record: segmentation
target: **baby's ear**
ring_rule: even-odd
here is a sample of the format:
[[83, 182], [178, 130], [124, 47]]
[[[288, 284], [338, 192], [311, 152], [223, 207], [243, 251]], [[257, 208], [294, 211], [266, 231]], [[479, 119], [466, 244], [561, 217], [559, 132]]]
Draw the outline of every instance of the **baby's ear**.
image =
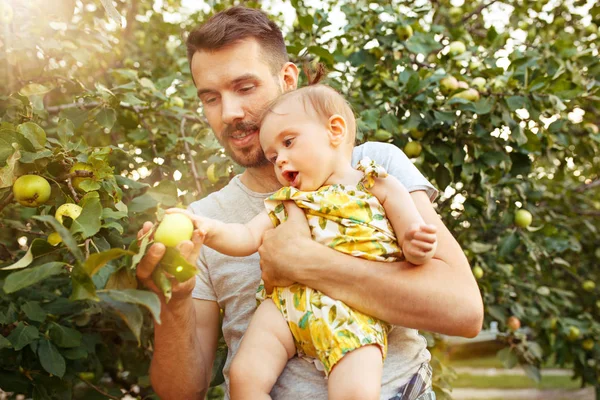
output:
[[332, 146], [336, 147], [345, 141], [347, 133], [347, 128], [345, 119], [339, 114], [334, 114], [329, 118], [327, 126], [329, 132], [330, 142]]

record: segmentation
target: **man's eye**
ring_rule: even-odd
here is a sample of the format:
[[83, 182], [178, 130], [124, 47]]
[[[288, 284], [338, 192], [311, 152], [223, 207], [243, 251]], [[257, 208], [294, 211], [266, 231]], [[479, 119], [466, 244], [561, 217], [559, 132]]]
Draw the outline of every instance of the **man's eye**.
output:
[[251, 86], [245, 86], [240, 89], [241, 92], [247, 92], [253, 89], [254, 87], [254, 85], [249, 85]]
[[208, 104], [212, 103], [216, 101], [216, 97], [211, 97], [209, 98], [205, 98], [203, 101], [204, 104]]

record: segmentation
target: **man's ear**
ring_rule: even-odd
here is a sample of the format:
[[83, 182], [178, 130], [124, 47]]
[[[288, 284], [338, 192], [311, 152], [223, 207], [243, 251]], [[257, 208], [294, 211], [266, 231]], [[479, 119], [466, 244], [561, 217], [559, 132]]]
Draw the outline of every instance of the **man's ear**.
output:
[[283, 66], [280, 72], [281, 83], [283, 92], [287, 92], [288, 91], [297, 89], [299, 71], [297, 66], [291, 62], [286, 62]]
[[327, 125], [331, 145], [335, 147], [339, 145], [344, 142], [347, 136], [347, 128], [345, 119], [339, 114], [333, 114], [329, 119]]

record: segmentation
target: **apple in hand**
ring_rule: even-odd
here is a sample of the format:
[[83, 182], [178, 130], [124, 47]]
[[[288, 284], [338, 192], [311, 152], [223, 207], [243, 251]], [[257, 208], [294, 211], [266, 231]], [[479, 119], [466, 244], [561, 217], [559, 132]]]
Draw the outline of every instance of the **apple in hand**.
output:
[[182, 241], [191, 239], [194, 228], [192, 221], [185, 215], [178, 213], [171, 214], [166, 214], [160, 223], [154, 234], [154, 240], [165, 245], [167, 247], [175, 247]]
[[50, 185], [46, 179], [37, 175], [22, 175], [13, 183], [13, 193], [16, 200], [21, 205], [29, 207], [36, 207], [45, 203], [49, 198], [51, 193], [51, 189]]

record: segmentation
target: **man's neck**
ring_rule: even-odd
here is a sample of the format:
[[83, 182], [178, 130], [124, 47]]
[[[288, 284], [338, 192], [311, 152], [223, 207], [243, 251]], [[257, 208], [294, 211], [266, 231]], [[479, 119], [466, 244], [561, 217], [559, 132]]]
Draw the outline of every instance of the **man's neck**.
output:
[[269, 164], [262, 167], [248, 168], [241, 174], [240, 179], [243, 184], [249, 189], [258, 193], [270, 193], [280, 189], [282, 185], [280, 184], [275, 175], [273, 165]]

